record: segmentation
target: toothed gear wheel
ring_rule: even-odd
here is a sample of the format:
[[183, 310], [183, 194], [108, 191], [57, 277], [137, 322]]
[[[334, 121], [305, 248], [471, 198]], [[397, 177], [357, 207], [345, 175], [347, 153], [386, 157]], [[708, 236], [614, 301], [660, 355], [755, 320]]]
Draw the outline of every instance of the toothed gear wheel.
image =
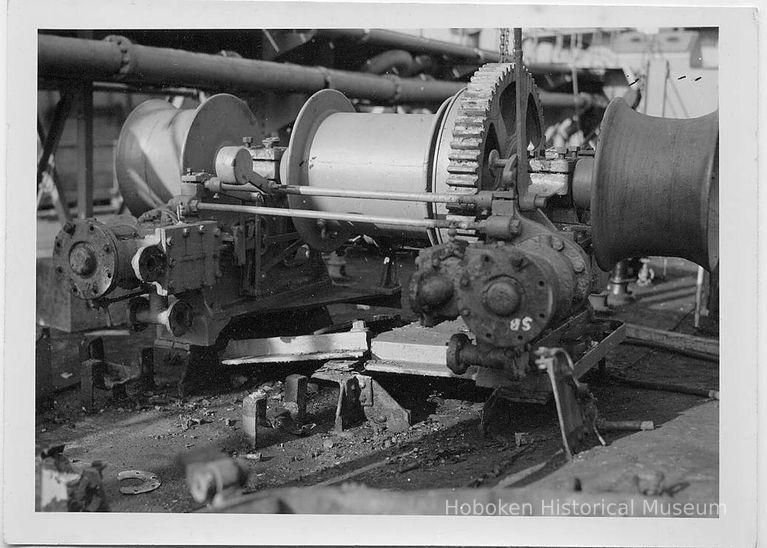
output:
[[[448, 155], [449, 163], [446, 183], [452, 190], [462, 193], [493, 189], [495, 179], [488, 164], [488, 156], [493, 149], [497, 149], [503, 159], [514, 153], [516, 146], [516, 91], [514, 65], [510, 63], [489, 63], [477, 70], [459, 100]], [[541, 108], [536, 86], [531, 75], [524, 69], [522, 112], [526, 112], [525, 125], [528, 142], [537, 148], [542, 144], [544, 127]]]

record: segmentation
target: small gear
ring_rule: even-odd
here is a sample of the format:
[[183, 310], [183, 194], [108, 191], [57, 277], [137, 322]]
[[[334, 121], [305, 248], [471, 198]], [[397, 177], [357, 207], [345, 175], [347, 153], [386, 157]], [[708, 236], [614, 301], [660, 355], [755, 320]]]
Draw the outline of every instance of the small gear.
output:
[[[492, 189], [495, 181], [487, 160], [491, 151], [496, 149], [504, 159], [512, 154], [516, 145], [516, 91], [514, 65], [510, 63], [491, 63], [483, 66], [475, 72], [459, 100], [450, 145], [447, 185], [452, 191], [464, 193]], [[536, 148], [541, 144], [543, 133], [543, 120], [536, 86], [531, 75], [524, 70], [523, 95], [522, 107], [525, 114], [525, 125], [527, 138]]]

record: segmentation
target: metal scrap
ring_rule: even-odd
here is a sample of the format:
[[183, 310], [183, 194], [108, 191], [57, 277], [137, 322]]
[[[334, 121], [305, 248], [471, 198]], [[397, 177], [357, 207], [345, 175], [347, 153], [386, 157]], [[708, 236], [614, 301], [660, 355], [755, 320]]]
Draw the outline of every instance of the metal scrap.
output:
[[159, 477], [154, 473], [137, 470], [127, 470], [119, 473], [117, 478], [119, 482], [135, 479], [143, 481], [137, 485], [123, 486], [119, 488], [122, 495], [135, 495], [150, 492], [158, 488], [161, 484]]

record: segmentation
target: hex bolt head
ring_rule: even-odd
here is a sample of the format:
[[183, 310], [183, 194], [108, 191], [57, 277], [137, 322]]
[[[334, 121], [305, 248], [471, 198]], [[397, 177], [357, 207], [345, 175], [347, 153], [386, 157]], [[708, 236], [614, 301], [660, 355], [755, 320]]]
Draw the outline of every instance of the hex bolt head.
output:
[[190, 233], [190, 232], [189, 228], [184, 228], [182, 231], [183, 238], [184, 237], [188, 237]]
[[551, 236], [551, 244], [554, 249], [558, 251], [560, 251], [564, 249], [564, 242], [559, 238], [555, 236]]
[[579, 259], [573, 260], [573, 269], [576, 273], [580, 273], [584, 271], [585, 269], [585, 264]]
[[204, 225], [200, 225], [198, 228], [198, 232], [201, 234], [204, 234], [205, 232], [205, 227]]
[[166, 238], [165, 242], [168, 247], [171, 247], [173, 244], [174, 243], [174, 239], [170, 236]]

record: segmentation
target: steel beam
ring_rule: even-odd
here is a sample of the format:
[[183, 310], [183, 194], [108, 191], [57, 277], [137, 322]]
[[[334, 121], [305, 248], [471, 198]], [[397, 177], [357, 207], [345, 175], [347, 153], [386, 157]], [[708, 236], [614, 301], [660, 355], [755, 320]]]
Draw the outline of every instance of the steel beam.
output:
[[47, 135], [39, 117], [37, 121], [38, 134], [43, 150], [42, 154], [39, 160], [37, 172], [38, 198], [38, 207], [40, 196], [40, 186], [47, 171], [53, 184], [50, 193], [59, 221], [62, 225], [71, 220], [71, 216], [62, 186], [52, 160], [58, 145], [66, 120], [71, 109], [72, 95], [68, 92], [64, 92], [61, 97], [56, 107], [50, 130]]
[[78, 97], [79, 101], [77, 117], [77, 152], [78, 156], [77, 201], [78, 218], [85, 219], [93, 216], [94, 177], [93, 172], [93, 90], [91, 82], [81, 82]]

